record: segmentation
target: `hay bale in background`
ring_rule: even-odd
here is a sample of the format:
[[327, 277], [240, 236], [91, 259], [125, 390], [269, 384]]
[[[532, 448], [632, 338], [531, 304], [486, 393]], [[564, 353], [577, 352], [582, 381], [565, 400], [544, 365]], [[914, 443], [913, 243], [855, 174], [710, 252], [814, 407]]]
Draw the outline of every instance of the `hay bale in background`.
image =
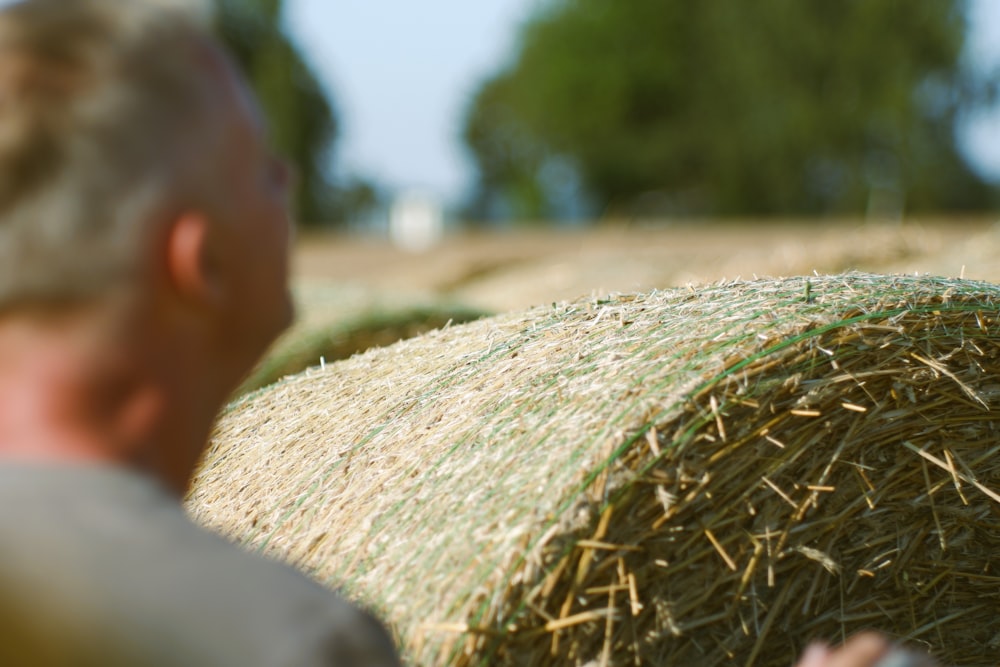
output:
[[301, 282], [296, 284], [294, 295], [298, 312], [295, 324], [279, 338], [261, 361], [234, 393], [239, 396], [267, 385], [312, 366], [347, 358], [372, 347], [383, 346], [441, 327], [468, 322], [483, 317], [487, 313], [440, 298], [416, 298], [412, 295], [402, 296], [346, 285], [318, 282]]
[[876, 628], [927, 647], [948, 664], [992, 665], [1000, 647], [1000, 529], [1000, 411], [1000, 324], [997, 312], [1000, 287], [969, 281], [852, 275], [726, 284], [556, 305], [437, 331], [297, 376], [231, 408], [221, 422], [188, 502], [194, 517], [263, 552], [285, 559], [377, 608], [392, 624], [412, 664], [788, 665], [810, 637], [837, 639], [859, 628]]

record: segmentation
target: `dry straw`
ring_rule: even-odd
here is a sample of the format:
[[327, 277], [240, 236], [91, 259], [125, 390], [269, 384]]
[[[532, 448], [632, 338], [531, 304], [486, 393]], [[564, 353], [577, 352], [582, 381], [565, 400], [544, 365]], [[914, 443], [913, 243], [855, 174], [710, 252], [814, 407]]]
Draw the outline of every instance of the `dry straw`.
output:
[[849, 275], [730, 283], [542, 307], [437, 331], [294, 377], [229, 407], [188, 502], [195, 517], [257, 550], [290, 561], [375, 608], [390, 621], [409, 662], [416, 665], [789, 665], [811, 637], [838, 640], [859, 628], [875, 628], [930, 650], [949, 665], [993, 665], [1000, 654], [1000, 411], [1000, 324], [997, 311], [1000, 287], [966, 280]]

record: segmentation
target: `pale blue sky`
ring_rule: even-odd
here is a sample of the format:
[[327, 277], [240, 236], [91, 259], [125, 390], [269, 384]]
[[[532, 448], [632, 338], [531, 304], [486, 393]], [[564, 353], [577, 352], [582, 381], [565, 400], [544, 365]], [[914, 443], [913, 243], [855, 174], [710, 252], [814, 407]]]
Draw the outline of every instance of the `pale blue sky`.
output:
[[[1000, 73], [1000, 3], [996, 0], [969, 0], [972, 31], [969, 37], [967, 54], [973, 62], [989, 70]], [[1000, 108], [990, 112], [976, 116], [958, 134], [972, 164], [993, 181], [1000, 181]]]
[[[498, 68], [515, 46], [517, 28], [544, 0], [285, 0], [288, 26], [307, 53], [321, 79], [333, 94], [343, 128], [336, 162], [339, 170], [366, 175], [392, 188], [425, 188], [451, 201], [459, 197], [474, 176], [460, 139], [462, 112], [478, 83]], [[984, 116], [960, 133], [974, 164], [1000, 181], [1000, 111]], [[978, 61], [1000, 66], [1000, 0], [970, 0], [974, 28], [970, 47]]]
[[342, 125], [337, 162], [338, 169], [368, 176], [393, 188], [424, 188], [452, 200], [468, 185], [473, 171], [460, 142], [462, 112], [478, 83], [495, 70], [512, 51], [518, 26], [541, 0], [303, 0], [286, 0], [286, 19], [291, 32], [303, 46], [321, 78], [333, 95]]

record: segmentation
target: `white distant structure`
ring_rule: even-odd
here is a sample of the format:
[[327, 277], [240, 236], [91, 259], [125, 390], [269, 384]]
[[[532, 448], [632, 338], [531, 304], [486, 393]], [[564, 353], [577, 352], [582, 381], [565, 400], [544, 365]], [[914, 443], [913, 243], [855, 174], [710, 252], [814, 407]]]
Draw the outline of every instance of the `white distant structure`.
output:
[[389, 235], [392, 242], [398, 247], [411, 252], [422, 252], [430, 249], [440, 241], [444, 234], [444, 217], [441, 203], [437, 197], [422, 191], [407, 191], [398, 196], [392, 204], [389, 215]]

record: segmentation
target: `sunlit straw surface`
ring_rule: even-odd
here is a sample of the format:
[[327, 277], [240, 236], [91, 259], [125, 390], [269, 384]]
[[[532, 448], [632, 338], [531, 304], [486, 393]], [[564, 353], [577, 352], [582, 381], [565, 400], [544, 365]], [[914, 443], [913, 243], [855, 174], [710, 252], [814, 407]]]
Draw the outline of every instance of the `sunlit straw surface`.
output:
[[948, 665], [993, 665], [1000, 654], [1000, 410], [1000, 287], [961, 280], [847, 275], [731, 283], [553, 305], [447, 328], [296, 376], [229, 407], [188, 501], [194, 517], [256, 550], [291, 562], [376, 609], [390, 621], [411, 664], [610, 665], [788, 665], [811, 637], [838, 640], [858, 628], [875, 628], [929, 648]]

